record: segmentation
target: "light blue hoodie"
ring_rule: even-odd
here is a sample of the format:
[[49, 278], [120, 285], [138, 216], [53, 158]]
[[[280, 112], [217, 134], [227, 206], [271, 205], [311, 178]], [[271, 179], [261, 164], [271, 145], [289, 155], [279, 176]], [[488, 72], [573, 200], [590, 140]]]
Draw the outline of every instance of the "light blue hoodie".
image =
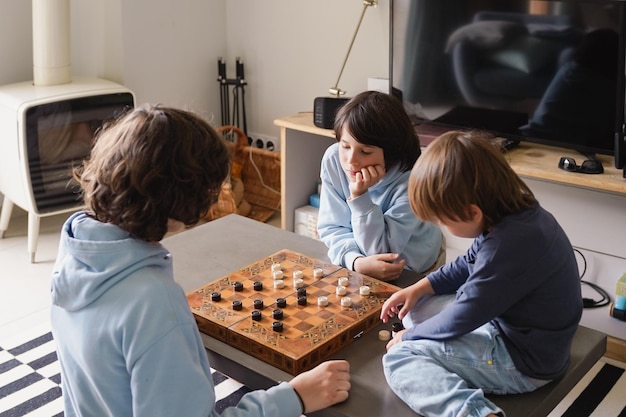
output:
[[[126, 416], [216, 416], [214, 387], [207, 357], [183, 290], [173, 279], [172, 260], [167, 250], [158, 243], [150, 243], [129, 237], [127, 233], [116, 226], [99, 222], [84, 213], [75, 213], [63, 225], [58, 256], [52, 275], [52, 299], [51, 320], [61, 368], [65, 416], [121, 417]], [[285, 382], [266, 391], [255, 391], [243, 397], [238, 406], [225, 410], [221, 416], [250, 416], [295, 417], [301, 415], [301, 407], [295, 391]]]
[[423, 272], [433, 265], [437, 259], [442, 242], [442, 233], [436, 225], [419, 220], [411, 210], [408, 193], [408, 180], [410, 172], [400, 172], [397, 165], [389, 169], [381, 180], [358, 198], [347, 201], [350, 195], [348, 179], [341, 166], [338, 151], [339, 144], [335, 143], [327, 149], [321, 163], [321, 175], [322, 183], [317, 227], [320, 238], [329, 249], [328, 254], [330, 261], [352, 270], [354, 261], [357, 257], [386, 253], [398, 253], [406, 262], [406, 268], [418, 272]]

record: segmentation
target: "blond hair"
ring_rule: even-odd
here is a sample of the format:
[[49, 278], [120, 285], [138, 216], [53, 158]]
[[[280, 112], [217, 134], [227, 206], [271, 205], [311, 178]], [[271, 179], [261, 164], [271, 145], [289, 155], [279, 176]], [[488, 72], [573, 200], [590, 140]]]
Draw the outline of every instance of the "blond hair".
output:
[[505, 216], [533, 207], [537, 202], [532, 192], [511, 168], [499, 148], [490, 141], [485, 133], [477, 131], [451, 131], [440, 136], [427, 147], [412, 169], [409, 181], [409, 197], [411, 206], [416, 215], [423, 220], [436, 222], [442, 219], [461, 221], [470, 221], [470, 204], [478, 206], [483, 213], [484, 223], [484, 230], [488, 230]]

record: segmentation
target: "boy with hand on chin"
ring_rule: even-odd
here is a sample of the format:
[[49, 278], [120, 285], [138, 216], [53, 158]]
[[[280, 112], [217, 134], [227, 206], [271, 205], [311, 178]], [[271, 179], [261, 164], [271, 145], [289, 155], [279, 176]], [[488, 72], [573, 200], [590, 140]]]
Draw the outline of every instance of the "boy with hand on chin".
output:
[[434, 224], [422, 221], [415, 217], [410, 208], [407, 191], [409, 172], [421, 152], [418, 138], [410, 119], [399, 100], [390, 95], [374, 91], [366, 91], [355, 96], [339, 110], [335, 120], [334, 129], [337, 142], [327, 149], [321, 163], [321, 175], [322, 183], [317, 227], [320, 238], [328, 248], [328, 256], [333, 263], [354, 271], [385, 281], [397, 279], [405, 268], [423, 275], [445, 261], [445, 247], [440, 229]]

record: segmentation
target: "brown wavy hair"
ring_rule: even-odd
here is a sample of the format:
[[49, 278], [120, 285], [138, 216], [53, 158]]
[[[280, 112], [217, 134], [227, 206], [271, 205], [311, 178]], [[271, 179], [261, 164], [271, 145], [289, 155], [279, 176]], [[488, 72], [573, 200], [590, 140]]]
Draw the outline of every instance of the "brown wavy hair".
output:
[[144, 105], [131, 110], [108, 124], [98, 133], [89, 158], [82, 165], [74, 170], [74, 178], [81, 185], [83, 199], [93, 217], [101, 222], [115, 224], [136, 238], [148, 241], [160, 241], [167, 231], [167, 223], [170, 218], [188, 225], [196, 224], [216, 201], [222, 183], [228, 175], [230, 160], [229, 153], [220, 135], [205, 121], [191, 112], [168, 107]]
[[440, 136], [428, 146], [411, 171], [409, 182], [409, 198], [412, 209], [419, 218], [426, 221], [436, 222], [445, 218], [458, 221], [467, 221], [471, 219], [469, 209], [470, 203], [478, 206], [483, 213], [484, 222], [482, 230], [487, 231], [505, 216], [533, 207], [537, 202], [532, 192], [511, 168], [498, 146], [492, 143], [484, 132], [476, 131], [451, 131]]
[[419, 139], [413, 125], [400, 100], [393, 96], [376, 91], [365, 91], [355, 96], [338, 110], [334, 124], [334, 130], [337, 141], [341, 139], [342, 131], [344, 127], [359, 143], [382, 148], [386, 170], [398, 164], [401, 172], [409, 171], [421, 153]]

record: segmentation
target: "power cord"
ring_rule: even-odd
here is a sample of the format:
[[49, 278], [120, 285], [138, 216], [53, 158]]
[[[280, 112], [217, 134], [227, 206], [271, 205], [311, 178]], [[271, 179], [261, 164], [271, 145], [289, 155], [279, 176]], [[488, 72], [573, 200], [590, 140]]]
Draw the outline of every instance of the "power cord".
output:
[[602, 288], [596, 284], [583, 279], [587, 269], [587, 262], [585, 257], [583, 253], [578, 249], [574, 248], [574, 252], [578, 254], [581, 258], [583, 262], [583, 269], [580, 275], [580, 280], [581, 284], [585, 284], [597, 292], [601, 296], [600, 300], [595, 300], [591, 298], [583, 297], [583, 308], [596, 308], [605, 306], [610, 304], [611, 298], [607, 291]]

